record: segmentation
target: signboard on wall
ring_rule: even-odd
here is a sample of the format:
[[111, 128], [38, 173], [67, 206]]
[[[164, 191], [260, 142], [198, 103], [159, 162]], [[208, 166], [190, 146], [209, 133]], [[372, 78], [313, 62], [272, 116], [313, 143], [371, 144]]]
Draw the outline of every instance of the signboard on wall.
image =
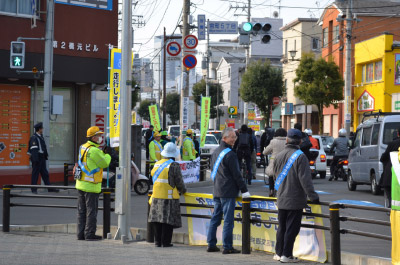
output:
[[29, 158], [27, 154], [30, 135], [30, 88], [26, 86], [4, 85], [0, 85], [0, 114], [1, 118], [0, 127], [0, 167], [21, 166], [29, 166]]
[[375, 100], [373, 96], [367, 91], [365, 90], [358, 99], [357, 102], [357, 111], [362, 112], [369, 111], [373, 111], [375, 108]]
[[72, 0], [55, 0], [55, 3], [71, 5], [74, 5], [83, 7], [94, 8], [99, 9], [112, 11], [112, 0], [78, 0], [80, 1]]
[[392, 112], [400, 112], [400, 93], [392, 93]]

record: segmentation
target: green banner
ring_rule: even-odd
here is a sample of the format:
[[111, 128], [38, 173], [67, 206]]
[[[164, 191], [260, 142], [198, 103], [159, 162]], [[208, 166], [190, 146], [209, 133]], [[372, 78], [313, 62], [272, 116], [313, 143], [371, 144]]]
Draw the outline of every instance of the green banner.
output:
[[200, 142], [200, 147], [203, 147], [205, 144], [206, 135], [208, 128], [209, 125], [210, 111], [211, 98], [209, 97], [202, 97], [201, 106], [201, 131]]
[[150, 119], [151, 125], [155, 126], [154, 127], [154, 131], [160, 131], [161, 129], [160, 119], [159, 117], [157, 105], [150, 105], [149, 108]]

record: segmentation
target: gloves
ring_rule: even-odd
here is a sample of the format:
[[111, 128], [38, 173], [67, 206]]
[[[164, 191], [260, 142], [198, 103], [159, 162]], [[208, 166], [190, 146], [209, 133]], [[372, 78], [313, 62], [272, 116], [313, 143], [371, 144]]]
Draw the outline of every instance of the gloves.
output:
[[105, 153], [111, 155], [112, 151], [112, 148], [108, 146], [104, 146], [103, 151]]
[[250, 196], [251, 196], [249, 192], [244, 192], [246, 193], [242, 193], [242, 198], [250, 198]]
[[311, 200], [311, 203], [315, 204], [319, 204], [320, 203], [319, 198], [318, 196], [318, 198]]

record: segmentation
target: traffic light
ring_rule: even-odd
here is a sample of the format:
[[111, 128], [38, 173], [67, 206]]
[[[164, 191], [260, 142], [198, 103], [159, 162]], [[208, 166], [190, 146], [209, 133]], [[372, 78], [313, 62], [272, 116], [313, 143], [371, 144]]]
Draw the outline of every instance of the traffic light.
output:
[[249, 34], [256, 35], [260, 35], [262, 44], [263, 43], [269, 43], [271, 39], [270, 32], [271, 28], [271, 24], [270, 23], [252, 22], [243, 22], [239, 30], [240, 35], [241, 39], [243, 35], [251, 35]]
[[22, 69], [24, 68], [25, 56], [25, 43], [20, 41], [13, 41], [11, 42], [10, 55], [10, 68], [13, 69]]

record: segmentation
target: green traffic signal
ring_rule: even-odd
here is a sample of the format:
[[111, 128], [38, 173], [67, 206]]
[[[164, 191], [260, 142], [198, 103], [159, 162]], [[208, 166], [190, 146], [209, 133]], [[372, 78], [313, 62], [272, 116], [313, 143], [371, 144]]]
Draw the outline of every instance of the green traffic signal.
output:
[[244, 22], [242, 29], [244, 30], [242, 31], [249, 32], [251, 31], [253, 26], [252, 25], [250, 22], [246, 22], [245, 24]]
[[13, 56], [12, 60], [13, 64], [13, 66], [22, 66], [22, 58], [19, 56]]

